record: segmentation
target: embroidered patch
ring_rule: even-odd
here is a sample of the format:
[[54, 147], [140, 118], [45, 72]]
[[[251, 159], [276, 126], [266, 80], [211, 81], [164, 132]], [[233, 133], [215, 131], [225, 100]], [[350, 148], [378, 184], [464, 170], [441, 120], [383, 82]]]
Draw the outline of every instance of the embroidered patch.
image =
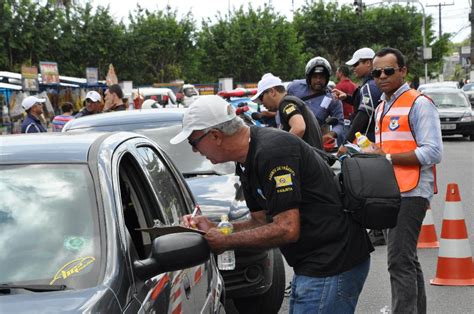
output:
[[276, 188], [279, 188], [293, 185], [292, 181], [291, 174], [283, 174], [285, 175], [275, 176], [274, 179], [276, 183]]
[[295, 105], [291, 103], [292, 104], [288, 104], [286, 107], [285, 105], [284, 112], [288, 115], [294, 111], [296, 110]]
[[396, 130], [400, 127], [399, 122], [400, 117], [396, 116], [392, 117], [390, 117], [390, 121], [389, 128], [391, 131], [395, 131]]

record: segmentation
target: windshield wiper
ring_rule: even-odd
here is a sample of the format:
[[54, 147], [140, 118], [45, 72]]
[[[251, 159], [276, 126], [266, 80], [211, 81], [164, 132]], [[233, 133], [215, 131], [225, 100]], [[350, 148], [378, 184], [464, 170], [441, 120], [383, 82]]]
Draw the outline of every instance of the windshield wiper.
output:
[[183, 176], [186, 178], [194, 177], [198, 176], [211, 175], [215, 175], [220, 176], [223, 174], [213, 170], [205, 170], [201, 171], [196, 171], [183, 173]]
[[67, 289], [67, 285], [56, 285], [34, 284], [23, 285], [13, 284], [0, 284], [0, 293], [10, 293], [11, 289], [23, 289], [28, 290], [34, 292], [40, 292], [57, 291], [61, 291]]

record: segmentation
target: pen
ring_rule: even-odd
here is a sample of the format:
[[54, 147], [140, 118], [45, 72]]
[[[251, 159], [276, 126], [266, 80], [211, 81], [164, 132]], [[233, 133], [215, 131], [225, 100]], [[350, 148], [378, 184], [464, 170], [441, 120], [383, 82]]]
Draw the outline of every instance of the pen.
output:
[[[193, 212], [191, 216], [191, 222], [193, 218], [197, 215], [201, 215], [201, 211], [199, 205], [196, 205]], [[191, 223], [191, 228], [196, 229], [197, 229], [197, 226], [193, 223]]]

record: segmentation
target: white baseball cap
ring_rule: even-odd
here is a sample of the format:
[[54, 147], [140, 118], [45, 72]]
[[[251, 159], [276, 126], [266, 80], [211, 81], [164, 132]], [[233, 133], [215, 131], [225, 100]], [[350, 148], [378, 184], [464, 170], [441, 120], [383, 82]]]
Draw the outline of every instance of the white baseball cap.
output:
[[346, 65], [352, 66], [352, 65], [356, 64], [359, 60], [364, 59], [373, 59], [375, 55], [375, 53], [372, 49], [365, 47], [355, 51], [355, 52], [350, 60], [346, 62]]
[[262, 76], [262, 77], [257, 86], [257, 93], [250, 99], [254, 102], [260, 103], [260, 102], [259, 98], [261, 94], [270, 88], [277, 86], [284, 86], [281, 79], [280, 78], [275, 76], [271, 73], [267, 73]]
[[46, 102], [46, 99], [40, 98], [35, 97], [37, 96], [29, 96], [22, 100], [22, 107], [23, 107], [25, 111], [30, 109], [34, 105], [38, 103], [42, 103]]
[[148, 99], [144, 101], [141, 107], [141, 109], [149, 109], [158, 108], [162, 108], [162, 106], [156, 101], [152, 99]]
[[85, 100], [89, 99], [93, 102], [99, 102], [101, 101], [101, 97], [99, 93], [95, 91], [89, 91], [86, 95]]
[[216, 95], [205, 95], [207, 96], [202, 96], [192, 103], [184, 114], [182, 125], [183, 126], [182, 131], [170, 140], [170, 144], [177, 144], [187, 139], [193, 131], [201, 130], [213, 127], [221, 123], [229, 121], [236, 117], [235, 111], [231, 104], [230, 104], [222, 98]]

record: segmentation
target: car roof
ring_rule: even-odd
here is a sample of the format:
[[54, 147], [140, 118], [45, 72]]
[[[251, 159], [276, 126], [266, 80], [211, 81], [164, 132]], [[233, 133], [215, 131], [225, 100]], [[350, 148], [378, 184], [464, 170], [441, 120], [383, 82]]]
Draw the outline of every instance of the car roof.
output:
[[66, 124], [65, 130], [77, 129], [104, 126], [108, 126], [128, 124], [161, 122], [182, 120], [182, 117], [186, 109], [182, 108], [158, 108], [154, 109], [132, 110], [95, 114], [71, 120], [71, 121]]
[[20, 134], [0, 136], [0, 164], [38, 163], [83, 163], [87, 162], [88, 154], [90, 148], [100, 137], [106, 135], [99, 133], [78, 133], [74, 134], [54, 133], [42, 133], [40, 134]]
[[460, 89], [456, 89], [447, 87], [441, 87], [433, 88], [435, 87], [431, 87], [423, 89], [422, 93], [425, 94], [435, 93], [438, 94], [440, 93], [445, 94], [461, 94], [465, 93]]
[[162, 94], [175, 93], [169, 88], [165, 88], [159, 87], [161, 88], [153, 87], [145, 87], [141, 88], [133, 89], [134, 92], [139, 92], [140, 94], [145, 96], [150, 95]]

